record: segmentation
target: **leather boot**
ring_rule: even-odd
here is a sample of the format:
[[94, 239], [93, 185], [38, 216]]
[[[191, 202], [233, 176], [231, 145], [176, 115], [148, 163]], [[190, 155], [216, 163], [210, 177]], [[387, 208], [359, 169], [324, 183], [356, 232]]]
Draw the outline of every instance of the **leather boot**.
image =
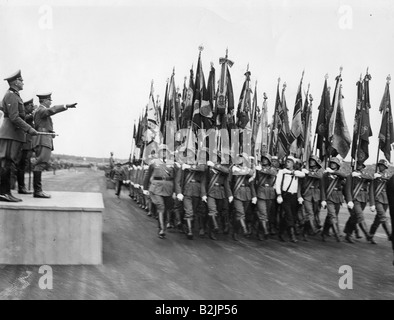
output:
[[366, 240], [372, 243], [371, 239], [372, 239], [371, 235], [369, 234], [367, 230], [368, 230], [367, 226], [364, 220], [363, 222], [362, 222], [358, 224], [361, 230], [364, 234], [366, 238]]
[[284, 227], [281, 221], [279, 225], [278, 235], [279, 241], [284, 242], [286, 242], [285, 238], [283, 236], [284, 231]]
[[187, 237], [189, 240], [193, 240], [193, 230], [192, 219], [188, 218], [189, 219], [185, 219], [187, 223]]
[[379, 224], [375, 223], [375, 220], [374, 222], [371, 226], [369, 233], [371, 237], [370, 243], [371, 242], [373, 244], [377, 244], [374, 239], [374, 236], [378, 228]]
[[312, 227], [310, 225], [310, 221], [305, 221], [303, 225], [302, 231], [302, 235], [303, 241], [308, 242], [307, 236], [308, 232]]
[[354, 231], [356, 239], [362, 239], [362, 237], [359, 232], [359, 230], [356, 224]]
[[387, 235], [388, 239], [388, 241], [391, 241], [392, 239], [392, 234], [390, 233], [387, 221], [383, 221], [385, 222], [382, 222], [382, 226]]
[[32, 192], [27, 190], [25, 186], [24, 179], [24, 173], [23, 171], [19, 171], [17, 174], [18, 189], [18, 193], [21, 194], [32, 194]]
[[9, 202], [20, 202], [23, 200], [13, 196], [11, 193], [11, 170], [8, 168], [1, 168], [0, 171], [0, 201]]
[[327, 219], [324, 224], [322, 234], [321, 232], [322, 241], [324, 242], [327, 240], [325, 239], [329, 231], [329, 225], [327, 221]]
[[226, 214], [225, 216], [224, 214], [223, 221], [223, 226], [224, 224], [223, 230], [223, 234], [227, 235], [229, 232], [230, 225], [229, 220], [228, 214]]
[[33, 197], [38, 198], [51, 198], [51, 196], [50, 195], [43, 192], [42, 189], [41, 177], [42, 173], [41, 171], [34, 171], [33, 174], [33, 184], [34, 192]]
[[341, 242], [341, 240], [339, 236], [339, 231], [337, 227], [337, 225], [338, 224], [334, 223], [332, 225], [333, 232], [337, 242]]
[[165, 229], [164, 216], [164, 212], [158, 212], [158, 224], [159, 230], [158, 234], [159, 238], [164, 239], [165, 237]]
[[206, 224], [205, 217], [201, 215], [199, 217], [199, 235], [200, 237], [204, 237], [205, 235], [205, 228]]
[[233, 227], [233, 232], [232, 236], [233, 240], [238, 241], [239, 241], [238, 235], [239, 231], [240, 223], [237, 219], [236, 221], [235, 219]]
[[247, 236], [248, 235], [248, 231], [246, 226], [245, 219], [241, 218], [239, 221], [241, 225], [243, 232], [244, 236]]
[[218, 228], [215, 216], [210, 216], [209, 219], [209, 225], [208, 232], [209, 238], [213, 240], [217, 240], [216, 235], [217, 231], [218, 233]]
[[293, 227], [289, 227], [288, 233], [289, 231], [290, 240], [291, 242], [296, 243], [298, 242], [295, 235], [295, 228]]

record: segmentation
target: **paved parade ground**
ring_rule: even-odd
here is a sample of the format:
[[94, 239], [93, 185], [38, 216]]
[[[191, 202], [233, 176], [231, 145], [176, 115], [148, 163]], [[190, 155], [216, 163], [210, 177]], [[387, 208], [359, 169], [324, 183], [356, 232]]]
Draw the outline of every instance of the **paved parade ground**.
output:
[[[262, 242], [254, 238], [241, 238], [240, 242], [234, 242], [230, 236], [218, 235], [218, 241], [196, 238], [192, 241], [186, 239], [185, 235], [169, 229], [166, 240], [157, 238], [156, 220], [150, 218], [128, 196], [128, 191], [124, 190], [119, 200], [114, 194], [114, 190], [107, 189], [103, 171], [81, 169], [77, 171], [60, 170], [54, 175], [48, 171], [43, 176], [44, 191], [99, 192], [103, 194], [105, 209], [103, 213], [103, 266], [53, 266], [53, 290], [42, 290], [39, 286], [39, 266], [0, 266], [0, 299], [253, 299], [394, 299], [394, 271], [391, 246], [380, 228], [376, 236], [377, 245], [372, 245], [361, 239], [356, 244], [338, 243], [331, 237], [324, 244], [317, 235], [308, 242], [282, 243], [275, 238]], [[353, 290], [343, 290], [339, 289], [339, 268], [343, 265], [351, 266], [353, 271]], [[344, 206], [340, 215], [341, 230], [348, 215]], [[369, 227], [373, 217], [367, 208], [366, 219]]]

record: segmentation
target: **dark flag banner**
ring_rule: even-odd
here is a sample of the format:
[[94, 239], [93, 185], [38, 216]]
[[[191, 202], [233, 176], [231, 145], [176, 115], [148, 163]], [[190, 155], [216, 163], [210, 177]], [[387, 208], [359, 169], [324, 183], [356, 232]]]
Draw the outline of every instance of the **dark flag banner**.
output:
[[318, 151], [320, 160], [324, 161], [327, 156], [327, 150], [329, 146], [328, 132], [330, 116], [332, 111], [331, 108], [330, 97], [330, 93], [328, 89], [327, 82], [328, 75], [326, 75], [323, 90], [319, 107], [319, 112], [316, 126], [316, 130], [315, 132], [317, 136], [316, 149]]
[[289, 153], [289, 149], [290, 145], [289, 140], [290, 130], [288, 114], [288, 111], [286, 103], [285, 95], [286, 83], [283, 84], [282, 95], [282, 99], [280, 104], [279, 105], [279, 118], [280, 120], [278, 128], [279, 132], [278, 133], [278, 152], [277, 157], [282, 158], [288, 155]]
[[369, 81], [371, 77], [368, 73], [365, 77], [363, 83], [361, 80], [357, 82], [357, 104], [354, 122], [353, 139], [352, 150], [351, 154], [352, 158], [358, 162], [363, 163], [369, 158], [369, 137], [372, 136], [372, 132], [370, 124], [369, 109], [370, 109], [369, 92]]
[[386, 159], [391, 163], [391, 155], [392, 145], [394, 142], [394, 134], [393, 119], [392, 115], [390, 95], [389, 86], [390, 77], [388, 77], [386, 85], [385, 90], [380, 106], [380, 111], [382, 114], [382, 121], [380, 130], [379, 135], [379, 148], [384, 154]]
[[333, 111], [330, 118], [329, 129], [329, 136], [331, 147], [331, 155], [335, 156], [339, 154], [342, 158], [345, 158], [350, 150], [351, 140], [350, 134], [347, 125], [344, 113], [343, 104], [342, 87], [341, 83], [342, 79], [340, 74], [336, 79], [336, 86], [334, 94], [333, 107]]
[[301, 80], [298, 88], [295, 105], [293, 115], [291, 128], [289, 137], [290, 149], [290, 153], [294, 155], [298, 158], [300, 158], [302, 149], [303, 135], [302, 112], [302, 83], [304, 72], [303, 72]]
[[199, 52], [195, 84], [193, 99], [193, 108], [192, 121], [194, 130], [201, 129], [202, 121], [200, 111], [202, 101], [207, 95], [206, 90], [207, 92], [202, 66], [201, 57], [201, 53], [204, 47], [200, 46], [199, 48]]

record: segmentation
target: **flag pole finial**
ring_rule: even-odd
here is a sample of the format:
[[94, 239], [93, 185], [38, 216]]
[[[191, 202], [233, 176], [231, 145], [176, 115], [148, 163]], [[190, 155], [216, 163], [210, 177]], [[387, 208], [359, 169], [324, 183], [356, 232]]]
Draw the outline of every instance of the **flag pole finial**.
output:
[[301, 82], [303, 80], [305, 72], [305, 68], [302, 73], [302, 75]]
[[173, 71], [172, 75], [175, 75], [175, 66], [173, 67]]
[[312, 94], [309, 94], [309, 99], [311, 104], [313, 100]]
[[340, 69], [340, 75], [341, 75], [343, 70], [343, 66], [340, 66], [339, 71]]
[[286, 82], [284, 82], [283, 85], [283, 90], [285, 90], [287, 86]]
[[214, 64], [211, 60], [210, 64], [211, 68], [214, 68]]
[[328, 80], [329, 76], [327, 72], [325, 75], [325, 80]]
[[228, 46], [226, 49], [226, 60], [228, 57]]
[[268, 98], [265, 92], [263, 94], [263, 99], [265, 100], [269, 99]]
[[391, 79], [391, 75], [389, 74], [386, 79], [388, 84], [390, 83]]
[[281, 78], [279, 76], [278, 81], [278, 86], [280, 84]]
[[204, 46], [201, 44], [198, 48], [198, 50], [200, 51], [200, 55], [203, 50], [204, 50]]
[[369, 67], [367, 67], [366, 71], [366, 75], [370, 74], [369, 73]]

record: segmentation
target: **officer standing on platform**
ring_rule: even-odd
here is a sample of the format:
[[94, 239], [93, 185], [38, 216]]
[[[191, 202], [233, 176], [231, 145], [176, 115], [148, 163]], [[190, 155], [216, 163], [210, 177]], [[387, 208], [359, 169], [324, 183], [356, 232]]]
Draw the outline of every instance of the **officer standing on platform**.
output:
[[388, 225], [387, 220], [386, 212], [388, 208], [388, 200], [386, 188], [387, 181], [392, 177], [388, 172], [388, 163], [384, 158], [378, 162], [378, 166], [379, 172], [374, 174], [374, 179], [370, 186], [370, 195], [369, 199], [370, 201], [371, 211], [376, 213], [374, 221], [370, 228], [371, 242], [372, 244], [376, 244], [373, 238], [377, 230], [381, 224], [384, 230], [387, 235], [389, 241], [391, 240], [391, 236]]
[[305, 169], [301, 169], [307, 176], [302, 180], [301, 191], [301, 196], [303, 200], [304, 218], [303, 237], [306, 242], [306, 237], [309, 229], [313, 235], [317, 233], [316, 227], [320, 229], [321, 228], [320, 217], [321, 199], [323, 170], [321, 166], [320, 159], [313, 155], [309, 159], [309, 170]]
[[216, 240], [215, 232], [219, 229], [218, 222], [218, 218], [220, 218], [222, 222], [224, 235], [229, 233], [229, 201], [233, 201], [229, 178], [229, 165], [221, 164], [221, 152], [217, 152], [217, 164], [211, 161], [207, 161], [207, 165], [208, 167], [205, 173], [206, 184], [202, 184], [202, 195], [203, 200], [206, 200], [208, 208], [208, 214], [211, 224], [209, 232], [209, 236], [212, 240]]
[[[17, 166], [17, 170], [18, 194], [31, 194], [32, 192], [27, 190], [25, 186], [25, 173], [26, 167], [29, 171], [30, 175], [31, 165], [30, 159], [32, 155], [32, 136], [26, 133], [26, 141], [22, 147], [21, 158]], [[24, 102], [25, 114], [25, 121], [32, 127], [34, 127], [33, 120], [33, 114], [34, 108], [33, 99]]]
[[158, 149], [158, 159], [154, 159], [150, 165], [149, 169], [144, 181], [143, 192], [146, 195], [150, 195], [152, 202], [156, 207], [158, 216], [159, 238], [163, 239], [165, 236], [165, 221], [164, 216], [166, 209], [172, 208], [172, 198], [175, 193], [174, 172], [174, 165], [166, 161], [169, 159], [169, 151], [165, 145], [161, 145]]
[[33, 140], [33, 148], [36, 154], [36, 162], [33, 171], [33, 184], [34, 192], [33, 196], [37, 198], [48, 198], [52, 197], [42, 191], [42, 172], [46, 168], [51, 157], [51, 154], [54, 149], [53, 142], [54, 135], [50, 135], [54, 133], [51, 116], [58, 113], [68, 110], [70, 108], [75, 108], [77, 103], [62, 105], [56, 105], [51, 107], [52, 102], [51, 93], [37, 95], [40, 104], [34, 113], [34, 122], [36, 130], [44, 134], [45, 135], [40, 135]]
[[339, 159], [332, 157], [329, 161], [329, 167], [325, 170], [322, 181], [322, 207], [327, 209], [327, 215], [324, 224], [323, 231], [321, 235], [324, 242], [325, 240], [325, 236], [329, 233], [329, 229], [332, 228], [337, 241], [340, 242], [339, 234], [338, 213], [339, 215], [340, 208], [344, 200], [343, 192], [346, 182], [346, 174], [340, 171], [340, 167], [341, 165]]
[[268, 215], [277, 208], [273, 206], [276, 198], [276, 194], [274, 186], [276, 178], [277, 173], [277, 169], [271, 166], [271, 155], [267, 154], [261, 155], [261, 165], [256, 166], [256, 180], [257, 204], [257, 214], [259, 222], [259, 226], [258, 237], [259, 240], [268, 239], [268, 226], [267, 228]]
[[20, 70], [6, 79], [10, 87], [4, 97], [0, 108], [4, 115], [3, 123], [0, 128], [0, 201], [11, 202], [19, 202], [23, 200], [15, 197], [11, 194], [11, 174], [13, 170], [15, 170], [19, 160], [22, 146], [26, 141], [26, 135], [27, 133], [33, 136], [37, 135], [37, 131], [28, 124], [25, 120], [25, 111], [22, 99], [19, 94], [19, 91], [23, 90], [23, 81]]
[[238, 235], [240, 226], [242, 227], [243, 233], [245, 236], [249, 233], [246, 226], [245, 217], [246, 213], [249, 208], [251, 202], [256, 205], [257, 199], [254, 185], [254, 181], [255, 168], [250, 166], [250, 160], [253, 160], [253, 157], [249, 157], [246, 153], [238, 154], [238, 163], [233, 165], [231, 168], [231, 174], [230, 178], [232, 183], [232, 191], [234, 204], [233, 235], [233, 240], [238, 241]]
[[283, 235], [284, 227], [286, 224], [291, 242], [296, 243], [297, 241], [295, 234], [295, 224], [297, 219], [300, 194], [299, 179], [305, 177], [305, 173], [294, 169], [297, 159], [292, 156], [288, 156], [285, 162], [285, 168], [280, 170], [277, 175], [276, 183], [275, 187], [277, 195], [277, 203], [282, 205], [282, 213], [279, 231], [279, 239], [284, 242]]
[[370, 175], [363, 172], [365, 166], [362, 162], [357, 162], [356, 168], [347, 178], [345, 192], [345, 196], [348, 207], [350, 214], [350, 216], [345, 226], [344, 231], [346, 235], [346, 241], [350, 243], [354, 243], [351, 237], [352, 233], [356, 227], [358, 225], [366, 237], [367, 241], [373, 240], [368, 231], [367, 226], [365, 222], [363, 212], [367, 204], [369, 195], [369, 184], [374, 179]]

